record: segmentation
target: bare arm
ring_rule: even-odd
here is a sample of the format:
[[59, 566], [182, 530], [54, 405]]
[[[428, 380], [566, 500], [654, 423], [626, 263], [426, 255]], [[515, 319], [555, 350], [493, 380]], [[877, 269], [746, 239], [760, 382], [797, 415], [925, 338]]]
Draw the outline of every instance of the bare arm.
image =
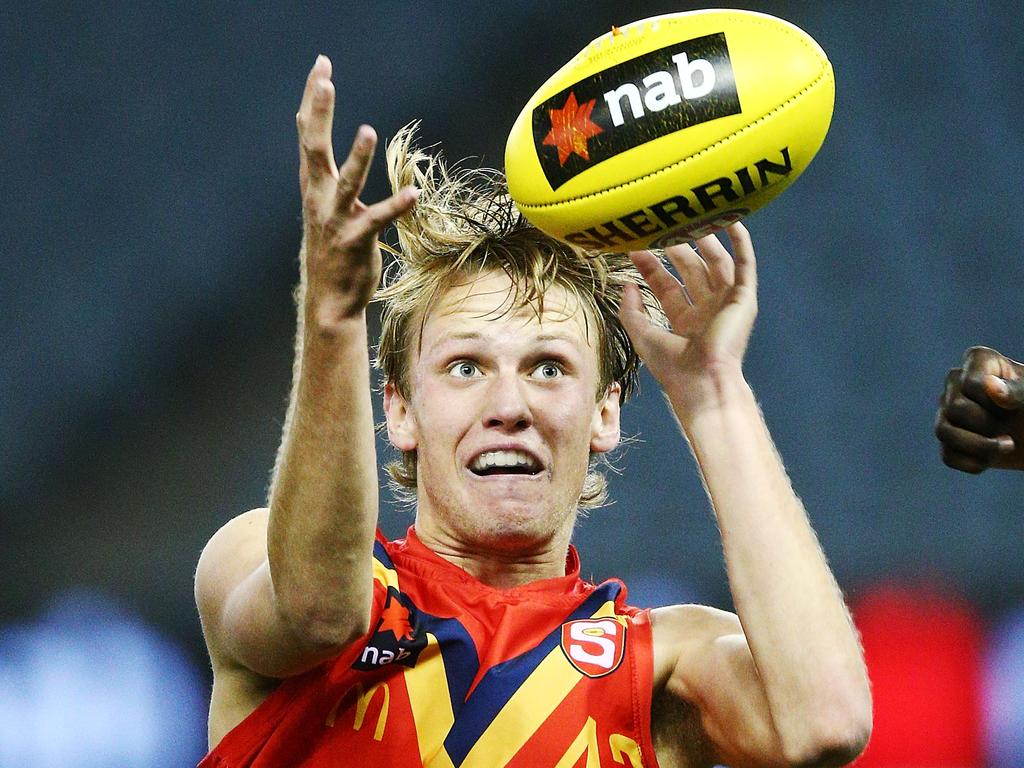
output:
[[377, 242], [379, 230], [414, 206], [415, 192], [408, 188], [371, 207], [358, 200], [376, 143], [374, 131], [363, 125], [343, 166], [336, 168], [331, 143], [334, 97], [330, 61], [320, 56], [309, 75], [297, 119], [300, 144], [300, 184], [303, 202], [304, 230], [298, 308], [299, 333], [291, 399], [270, 493], [269, 515], [238, 518], [219, 532], [203, 552], [196, 578], [197, 599], [214, 667], [238, 665], [264, 676], [279, 677], [302, 672], [334, 654], [367, 631], [372, 594], [372, 544], [379, 509], [365, 309], [381, 277], [381, 257]]
[[729, 581], [742, 630], [705, 631], [703, 654], [721, 667], [721, 676], [696, 661], [701, 655], [681, 656], [668, 687], [697, 705], [721, 757], [742, 765], [840, 765], [853, 759], [865, 745], [871, 722], [870, 690], [858, 640], [841, 595], [799, 499], [795, 495], [751, 391], [742, 375], [741, 364], [756, 312], [756, 277], [753, 249], [745, 229], [736, 224], [729, 229], [736, 264], [716, 237], [699, 240], [700, 256], [686, 245], [670, 249], [668, 254], [684, 280], [690, 301], [677, 280], [648, 252], [634, 254], [634, 260], [663, 305], [674, 330], [668, 331], [651, 326], [642, 312], [637, 291], [628, 292], [622, 318], [639, 351], [664, 390], [698, 461], [720, 527]]

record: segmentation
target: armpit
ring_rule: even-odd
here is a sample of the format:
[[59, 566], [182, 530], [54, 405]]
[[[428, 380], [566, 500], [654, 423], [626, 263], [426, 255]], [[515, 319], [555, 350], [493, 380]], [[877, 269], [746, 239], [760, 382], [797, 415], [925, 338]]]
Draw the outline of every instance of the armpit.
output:
[[699, 712], [693, 705], [681, 700], [676, 696], [663, 690], [652, 701], [652, 736], [660, 768], [711, 768], [714, 764], [711, 747], [701, 725]]

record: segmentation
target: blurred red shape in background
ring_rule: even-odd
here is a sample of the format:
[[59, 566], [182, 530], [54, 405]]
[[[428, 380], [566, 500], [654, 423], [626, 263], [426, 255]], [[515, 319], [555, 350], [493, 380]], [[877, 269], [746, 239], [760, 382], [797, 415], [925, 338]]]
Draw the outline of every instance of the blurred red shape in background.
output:
[[863, 757], [854, 764], [859, 768], [980, 768], [983, 764], [981, 690], [982, 622], [969, 604], [938, 587], [890, 583], [876, 587], [854, 603], [854, 618], [862, 637], [874, 698], [874, 726], [871, 740]]

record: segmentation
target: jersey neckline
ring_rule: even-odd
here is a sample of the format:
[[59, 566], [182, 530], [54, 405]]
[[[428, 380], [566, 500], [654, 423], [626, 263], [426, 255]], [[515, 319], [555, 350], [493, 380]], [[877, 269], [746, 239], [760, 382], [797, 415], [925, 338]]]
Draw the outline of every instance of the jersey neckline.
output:
[[386, 548], [390, 556], [401, 558], [403, 568], [414, 571], [425, 577], [451, 583], [473, 585], [475, 589], [491, 592], [509, 599], [542, 597], [548, 600], [556, 596], [579, 596], [593, 591], [596, 586], [580, 578], [581, 567], [578, 552], [570, 543], [566, 556], [565, 575], [535, 581], [514, 587], [503, 589], [485, 584], [462, 568], [440, 556], [421, 541], [416, 533], [415, 525], [410, 525], [404, 538], [399, 538], [389, 542], [378, 531], [378, 539]]

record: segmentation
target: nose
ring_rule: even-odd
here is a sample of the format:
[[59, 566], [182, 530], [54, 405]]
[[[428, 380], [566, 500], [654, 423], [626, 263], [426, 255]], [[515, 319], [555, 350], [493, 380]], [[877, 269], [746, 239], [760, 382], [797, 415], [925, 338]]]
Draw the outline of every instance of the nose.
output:
[[524, 391], [525, 383], [521, 381], [517, 374], [495, 376], [490, 384], [487, 399], [484, 406], [483, 419], [485, 427], [516, 431], [526, 429], [532, 425], [533, 421], [532, 413]]

